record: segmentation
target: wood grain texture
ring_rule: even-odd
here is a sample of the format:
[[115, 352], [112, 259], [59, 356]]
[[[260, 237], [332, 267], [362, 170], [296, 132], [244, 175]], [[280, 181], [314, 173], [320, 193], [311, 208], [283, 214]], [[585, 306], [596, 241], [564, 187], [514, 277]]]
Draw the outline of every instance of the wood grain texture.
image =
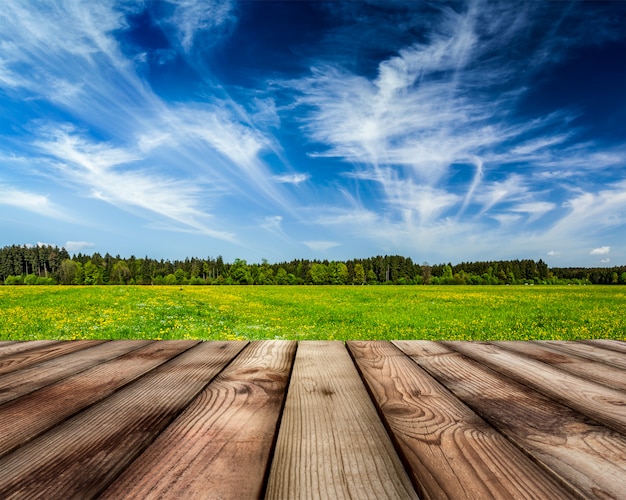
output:
[[410, 468], [412, 476], [424, 498], [476, 499], [481, 498], [567, 498], [573, 496], [548, 474], [445, 389], [421, 368], [394, 346], [387, 342], [350, 341], [348, 346], [397, 444]]
[[2, 424], [2, 431], [0, 435], [0, 456], [4, 455], [87, 407], [109, 396], [118, 389], [195, 345], [196, 342], [163, 341], [153, 343], [115, 359], [8, 402], [0, 406], [0, 420]]
[[246, 343], [209, 342], [199, 343], [98, 404], [94, 405], [28, 444], [0, 459], [0, 498], [91, 498], [103, 491], [156, 437], [189, 403], [215, 375], [240, 352]]
[[[411, 498], [417, 488], [428, 498], [565, 498], [573, 492], [587, 498], [623, 498], [626, 456], [624, 424], [626, 391], [618, 389], [620, 369], [601, 360], [622, 355], [623, 341], [592, 341], [562, 344], [565, 348], [581, 344], [587, 358], [533, 341], [507, 348], [505, 343], [448, 343], [417, 341], [396, 342], [409, 356], [389, 342], [350, 342], [351, 353], [341, 342], [299, 342], [294, 359], [292, 343], [280, 341], [238, 342], [150, 341], [112, 341], [84, 345], [74, 342], [0, 342], [0, 360], [8, 367], [16, 356], [19, 367], [0, 376], [0, 498], [84, 498], [116, 496], [127, 498], [260, 498]], [[601, 376], [613, 382], [611, 387], [591, 381]], [[67, 343], [70, 351], [57, 349]]]
[[[0, 359], [0, 375], [28, 367], [35, 364], [60, 356], [96, 345], [105, 342], [97, 340], [82, 340], [80, 341], [57, 342], [55, 341], [41, 341], [45, 343], [36, 345], [34, 349], [29, 347], [29, 342], [19, 343], [24, 347], [18, 352], [14, 352]], [[20, 347], [16, 345], [15, 349]]]
[[192, 403], [159, 437], [103, 494], [106, 499], [125, 498], [161, 498], [202, 499], [207, 498], [234, 499], [259, 498], [263, 495], [264, 478], [283, 405], [297, 343], [286, 341], [252, 342], [211, 384], [206, 387]]
[[11, 356], [18, 353], [42, 347], [60, 343], [60, 341], [46, 340], [39, 340], [35, 341], [3, 341], [2, 345], [0, 345], [0, 359], [7, 356]]
[[399, 341], [394, 343], [462, 401], [546, 468], [553, 471], [584, 498], [622, 498], [626, 488], [626, 437], [596, 423], [568, 407], [555, 402], [545, 396], [494, 371], [480, 365], [475, 361], [434, 342], [422, 341]]
[[33, 365], [27, 368], [0, 376], [0, 404], [4, 403], [70, 376], [136, 349], [147, 345], [151, 341], [116, 341], [101, 344]]
[[622, 341], [606, 339], [595, 339], [591, 340], [581, 341], [583, 343], [603, 348], [618, 351], [616, 352], [626, 353], [626, 341]]
[[615, 389], [626, 391], [626, 371], [611, 365], [608, 365], [562, 351], [551, 349], [548, 344], [539, 344], [531, 342], [519, 341], [494, 341], [490, 343], [529, 357], [535, 360], [552, 365], [560, 369], [589, 380], [591, 380]]
[[339, 342], [312, 341], [299, 344], [284, 412], [266, 492], [266, 499], [311, 499], [318, 498], [335, 499], [358, 498], [417, 498], [412, 486], [344, 345]]
[[626, 354], [607, 349], [590, 344], [586, 344], [573, 342], [559, 341], [534, 341], [539, 344], [545, 345], [557, 350], [583, 357], [596, 362], [612, 365], [626, 371]]
[[553, 399], [564, 404], [621, 433], [626, 434], [626, 394], [621, 391], [587, 380], [550, 365], [517, 354], [492, 344], [477, 342], [463, 342], [456, 341], [442, 343], [507, 376], [533, 388]]

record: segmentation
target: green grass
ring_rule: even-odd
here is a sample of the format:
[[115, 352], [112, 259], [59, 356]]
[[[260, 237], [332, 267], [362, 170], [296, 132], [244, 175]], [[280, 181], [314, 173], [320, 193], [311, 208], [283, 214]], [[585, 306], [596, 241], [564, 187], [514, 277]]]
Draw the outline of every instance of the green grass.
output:
[[169, 287], [109, 286], [77, 287], [51, 286], [13, 287], [0, 287], [0, 340], [67, 339], [296, 339], [429, 339], [433, 340], [544, 339], [572, 340], [593, 338], [626, 339], [626, 286], [489, 286], [481, 287], [459, 286], [369, 286], [321, 287], [308, 286], [286, 287], [277, 286]]

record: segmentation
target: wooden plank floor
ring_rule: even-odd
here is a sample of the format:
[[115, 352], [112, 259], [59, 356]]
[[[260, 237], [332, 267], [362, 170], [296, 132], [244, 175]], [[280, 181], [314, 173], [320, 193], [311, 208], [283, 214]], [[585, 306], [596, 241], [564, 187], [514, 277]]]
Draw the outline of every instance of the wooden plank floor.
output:
[[626, 342], [601, 340], [584, 342], [511, 342], [349, 341], [260, 341], [252, 342], [142, 341], [0, 342], [0, 498], [155, 498], [250, 499], [519, 498], [626, 498]]

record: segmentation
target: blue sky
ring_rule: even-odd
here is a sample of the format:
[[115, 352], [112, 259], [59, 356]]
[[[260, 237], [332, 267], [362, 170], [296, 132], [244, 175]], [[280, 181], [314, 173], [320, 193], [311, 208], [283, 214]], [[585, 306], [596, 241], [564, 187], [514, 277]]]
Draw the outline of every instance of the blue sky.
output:
[[209, 256], [274, 262], [299, 258], [344, 259], [397, 253], [431, 263], [523, 258], [542, 259], [552, 266], [598, 266], [626, 264], [626, 31], [626, 2], [394, 1], [299, 2], [173, 1], [49, 1], [3, 0], [0, 18], [0, 245], [45, 243], [67, 247], [68, 251], [171, 259]]

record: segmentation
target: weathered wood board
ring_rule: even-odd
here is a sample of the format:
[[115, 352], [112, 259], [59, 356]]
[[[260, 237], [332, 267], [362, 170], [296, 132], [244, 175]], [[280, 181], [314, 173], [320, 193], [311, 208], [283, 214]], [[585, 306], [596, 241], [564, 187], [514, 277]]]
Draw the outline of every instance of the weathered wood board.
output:
[[442, 343], [501, 373], [517, 380], [556, 400], [621, 433], [626, 433], [626, 393], [563, 371], [554, 366], [525, 357], [494, 345], [481, 342], [444, 342]]
[[389, 342], [351, 341], [348, 345], [390, 431], [409, 465], [412, 475], [421, 495], [426, 498], [490, 498], [539, 497], [565, 498], [571, 495], [550, 474], [533, 462], [515, 446], [437, 382], [426, 372]]
[[0, 498], [193, 498], [270, 499], [413, 498], [624, 498], [626, 480], [626, 342], [597, 340], [582, 342], [449, 342], [403, 341], [392, 342], [282, 341], [226, 342], [170, 341], [71, 341], [0, 342]]
[[563, 480], [569, 488], [587, 498], [602, 496], [606, 498], [619, 498], [626, 489], [626, 439], [616, 432], [553, 400], [440, 344], [426, 341], [405, 341], [394, 343], [462, 401], [485, 419], [499, 432], [507, 437], [539, 464], [554, 472], [557, 479]]
[[343, 344], [339, 342], [300, 342], [298, 349], [268, 485], [267, 497], [279, 499], [330, 498], [340, 499], [359, 498], [416, 498], [415, 492], [352, 362]]
[[276, 429], [282, 409], [296, 346], [296, 342], [253, 342], [215, 379], [199, 395], [142, 455], [138, 457], [104, 493], [105, 498], [144, 498], [151, 496], [187, 499], [206, 498], [209, 491], [214, 498], [255, 498], [262, 495], [266, 470], [268, 466]]

